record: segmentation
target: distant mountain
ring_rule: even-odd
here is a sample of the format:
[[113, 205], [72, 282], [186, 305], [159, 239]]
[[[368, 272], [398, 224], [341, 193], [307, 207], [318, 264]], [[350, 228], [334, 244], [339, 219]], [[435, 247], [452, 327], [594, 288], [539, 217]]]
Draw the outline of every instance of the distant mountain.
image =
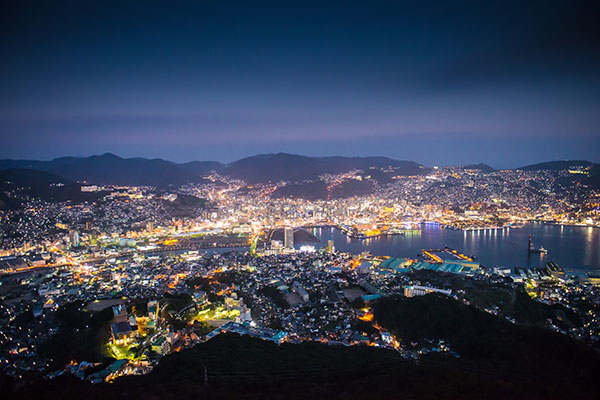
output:
[[548, 170], [552, 170], [556, 171], [568, 169], [576, 167], [590, 167], [594, 165], [594, 163], [584, 160], [563, 160], [561, 161], [552, 161], [535, 164], [521, 167], [516, 169], [525, 171]]
[[[103, 196], [105, 192], [81, 192], [81, 184], [48, 172], [24, 168], [12, 168], [6, 170], [0, 171], [0, 191], [2, 191], [2, 204], [0, 204], [0, 208], [11, 209], [19, 208], [21, 201], [24, 197], [33, 197], [40, 198], [47, 201], [71, 201], [75, 202], [94, 201]], [[4, 192], [10, 192], [11, 197], [7, 196]]]
[[295, 181], [311, 180], [316, 178], [320, 175], [328, 173], [333, 174], [341, 173], [356, 169], [367, 170], [371, 167], [380, 168], [390, 167], [395, 168], [395, 175], [420, 175], [426, 173], [428, 169], [417, 163], [409, 161], [401, 161], [383, 157], [312, 157], [281, 153], [275, 154], [266, 154], [245, 158], [230, 164], [221, 170], [223, 174], [245, 180], [252, 183], [262, 182]]
[[361, 181], [353, 179], [346, 179], [341, 184], [334, 186], [331, 190], [330, 197], [331, 199], [342, 198], [346, 198], [356, 196], [367, 195], [372, 193], [374, 186], [373, 182], [363, 180]]
[[212, 171], [219, 171], [223, 169], [226, 165], [219, 162], [211, 161], [193, 161], [188, 163], [176, 164], [181, 168], [197, 176], [203, 176], [208, 175]]
[[0, 160], [0, 169], [13, 168], [29, 168], [48, 172], [76, 181], [84, 181], [95, 184], [130, 185], [140, 186], [144, 185], [153, 186], [179, 185], [198, 180], [198, 176], [174, 163], [160, 159], [129, 158], [129, 159], [122, 158], [110, 153], [83, 158], [73, 157], [63, 157], [48, 161], [16, 160]]
[[48, 163], [47, 161], [29, 160], [18, 160], [4, 159], [0, 161], [0, 170], [13, 169], [32, 169], [43, 170], [46, 163]]
[[326, 183], [322, 181], [313, 181], [315, 182], [299, 183], [294, 183], [283, 186], [279, 186], [270, 196], [274, 198], [294, 198], [310, 200], [320, 200], [327, 199], [329, 194]]
[[190, 195], [185, 195], [180, 193], [174, 201], [163, 200], [162, 202], [163, 206], [169, 213], [172, 217], [182, 218], [180, 217], [195, 217], [199, 216], [199, 212], [206, 207], [207, 203], [205, 199], [200, 198]]
[[251, 183], [268, 181], [275, 182], [283, 180], [301, 180], [314, 179], [321, 173], [322, 169], [320, 164], [310, 157], [281, 153], [277, 154], [270, 154], [247, 157], [227, 165], [221, 172], [225, 175], [243, 179]]
[[170, 184], [179, 185], [197, 180], [197, 176], [183, 169], [171, 162], [160, 159], [153, 159], [135, 158], [125, 159], [109, 153], [99, 156], [93, 156], [86, 158], [70, 158], [53, 160], [53, 164], [48, 171], [79, 181], [83, 180], [97, 184], [132, 185], [165, 186]]
[[591, 168], [588, 182], [592, 187], [596, 188], [600, 188], [600, 165], [598, 164]]
[[0, 171], [0, 187], [14, 186], [19, 188], [48, 186], [52, 184], [69, 184], [74, 183], [70, 180], [48, 172], [38, 170], [23, 168], [12, 168]]
[[[406, 176], [423, 175], [429, 173], [430, 169], [416, 162], [380, 157], [346, 157], [342, 156], [320, 157], [313, 157], [283, 153], [258, 155], [241, 159], [228, 164], [212, 161], [195, 161], [179, 164], [161, 159], [131, 158], [122, 158], [110, 153], [86, 157], [63, 157], [48, 161], [26, 160], [0, 160], [0, 170], [15, 169], [23, 169], [43, 171], [68, 180], [103, 185], [150, 186], [162, 187], [177, 186], [187, 183], [196, 183], [207, 182], [203, 178], [213, 171], [225, 176], [244, 180], [250, 184], [261, 183], [274, 183], [282, 181], [300, 183], [306, 181], [314, 181], [322, 174], [337, 174], [355, 170], [361, 170], [360, 176], [372, 182], [381, 184], [390, 183], [395, 176]], [[553, 161], [518, 168], [527, 171], [546, 169], [558, 170], [579, 166], [587, 167], [595, 165], [588, 161]], [[350, 196], [361, 191], [370, 185], [351, 182], [351, 187], [359, 190], [342, 191], [338, 196]], [[491, 166], [481, 163], [463, 167], [490, 173], [496, 171]], [[322, 192], [323, 188], [311, 187], [312, 196], [321, 197], [315, 190]], [[290, 187], [280, 193], [293, 192], [307, 188]]]
[[333, 157], [327, 157], [317, 158], [333, 170], [337, 170], [337, 172], [344, 172], [350, 169], [358, 169], [367, 170], [372, 167], [381, 168], [391, 167], [396, 170], [395, 175], [421, 175], [429, 171], [429, 169], [415, 162], [402, 160], [397, 160], [386, 157], [347, 157], [335, 156]]
[[480, 170], [481, 172], [486, 173], [492, 173], [497, 171], [496, 169], [484, 163], [478, 163], [480, 164], [476, 164], [468, 165], [464, 166], [464, 169]]
[[[68, 180], [46, 172], [22, 168], [12, 168], [6, 170], [0, 171], [0, 210], [12, 210], [21, 208], [22, 202], [22, 196], [29, 196], [33, 192], [38, 192], [47, 188], [52, 184], [63, 183], [69, 183]], [[11, 192], [10, 196], [5, 192]]]
[[299, 198], [309, 200], [329, 200], [371, 194], [375, 185], [371, 180], [366, 180], [345, 179], [340, 183], [332, 187], [328, 187], [327, 183], [323, 181], [315, 181], [299, 183], [293, 183], [278, 187], [271, 195], [274, 198]]
[[287, 181], [300, 181], [316, 179], [320, 175], [328, 173], [335, 174], [357, 169], [368, 171], [370, 167], [380, 168], [391, 167], [390, 173], [397, 175], [416, 175], [425, 173], [428, 169], [417, 163], [390, 159], [385, 157], [310, 157], [283, 153], [259, 155], [242, 159], [226, 165], [218, 162], [210, 161], [195, 161], [179, 164], [160, 159], [122, 158], [110, 153], [88, 157], [63, 157], [48, 161], [24, 160], [0, 160], [0, 170], [19, 168], [45, 171], [75, 181], [84, 181], [94, 184], [167, 186], [172, 185], [176, 186], [190, 182], [202, 182], [202, 177], [213, 171], [252, 183]]

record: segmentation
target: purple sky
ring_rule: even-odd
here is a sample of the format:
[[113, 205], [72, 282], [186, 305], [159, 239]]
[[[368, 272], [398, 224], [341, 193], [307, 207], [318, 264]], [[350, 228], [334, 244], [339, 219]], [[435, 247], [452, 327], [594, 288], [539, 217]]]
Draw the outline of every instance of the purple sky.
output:
[[220, 1], [159, 3], [149, 2], [53, 2], [43, 5], [22, 1], [1, 14], [0, 49], [4, 62], [0, 64], [0, 158], [48, 159], [65, 155], [86, 155], [112, 152], [122, 156], [159, 157], [176, 161], [207, 160], [230, 161], [256, 153], [285, 152], [312, 155], [382, 155], [434, 165], [485, 162], [497, 167], [512, 167], [552, 159], [586, 159], [600, 163], [600, 15], [594, 2], [547, 2], [542, 9], [534, 3], [433, 2], [407, 6], [394, 2], [299, 2], [294, 6], [273, 3]]

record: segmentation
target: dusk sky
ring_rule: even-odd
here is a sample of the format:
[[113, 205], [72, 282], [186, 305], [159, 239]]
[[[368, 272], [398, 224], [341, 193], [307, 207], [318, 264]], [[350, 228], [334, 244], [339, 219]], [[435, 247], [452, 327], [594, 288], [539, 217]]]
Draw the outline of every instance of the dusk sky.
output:
[[0, 13], [0, 158], [48, 159], [66, 155], [87, 155], [111, 152], [126, 157], [158, 157], [174, 161], [213, 160], [227, 162], [259, 153], [284, 152], [308, 155], [381, 155], [433, 165], [485, 162], [499, 169], [555, 159], [586, 159], [600, 163], [600, 13], [596, 1], [533, 1], [413, 2], [420, 5], [401, 5], [399, 1], [332, 2], [180, 1], [161, 2], [55, 1], [32, 2], [18, 0]]

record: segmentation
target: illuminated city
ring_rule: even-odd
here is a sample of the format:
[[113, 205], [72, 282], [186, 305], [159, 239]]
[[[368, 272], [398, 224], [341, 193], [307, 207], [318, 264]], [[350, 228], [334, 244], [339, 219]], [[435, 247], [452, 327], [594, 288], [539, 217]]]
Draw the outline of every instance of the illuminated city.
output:
[[0, 188], [0, 389], [10, 398], [249, 398], [285, 399], [506, 398], [597, 398], [600, 366], [600, 160], [597, 11], [586, 2], [547, 5], [546, 15], [531, 5], [477, 7], [471, 4], [395, 5], [377, 1], [373, 4], [315, 5], [180, 4], [60, 5], [36, 9], [14, 4], [3, 18], [6, 36], [0, 47], [10, 60], [0, 76]]

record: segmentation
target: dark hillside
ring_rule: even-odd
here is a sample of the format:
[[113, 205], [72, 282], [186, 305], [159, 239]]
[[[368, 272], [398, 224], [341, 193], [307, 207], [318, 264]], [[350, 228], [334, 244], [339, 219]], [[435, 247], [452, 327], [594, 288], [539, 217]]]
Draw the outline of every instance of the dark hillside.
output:
[[188, 350], [166, 356], [148, 376], [119, 378], [115, 383], [94, 386], [66, 377], [27, 387], [11, 394], [13, 398], [62, 399], [68, 398], [105, 399], [341, 399], [347, 400], [376, 398], [381, 399], [478, 399], [483, 397], [492, 399], [597, 398], [599, 393], [596, 382], [580, 375], [579, 371], [565, 367], [559, 377], [529, 374], [519, 365], [502, 364], [502, 369], [478, 362], [442, 356], [427, 357], [416, 363], [405, 360], [395, 351], [364, 347], [328, 346], [320, 343], [290, 344], [278, 345], [258, 339], [233, 335], [220, 335], [210, 341]]
[[491, 369], [498, 369], [499, 373], [518, 371], [526, 376], [542, 376], [555, 377], [572, 375], [598, 379], [600, 372], [600, 356], [595, 350], [564, 335], [536, 326], [513, 324], [505, 320], [441, 295], [432, 294], [413, 298], [397, 297], [384, 298], [375, 305], [374, 316], [379, 324], [395, 333], [407, 343], [420, 341], [426, 338], [447, 340], [451, 346], [463, 359], [478, 363]]

